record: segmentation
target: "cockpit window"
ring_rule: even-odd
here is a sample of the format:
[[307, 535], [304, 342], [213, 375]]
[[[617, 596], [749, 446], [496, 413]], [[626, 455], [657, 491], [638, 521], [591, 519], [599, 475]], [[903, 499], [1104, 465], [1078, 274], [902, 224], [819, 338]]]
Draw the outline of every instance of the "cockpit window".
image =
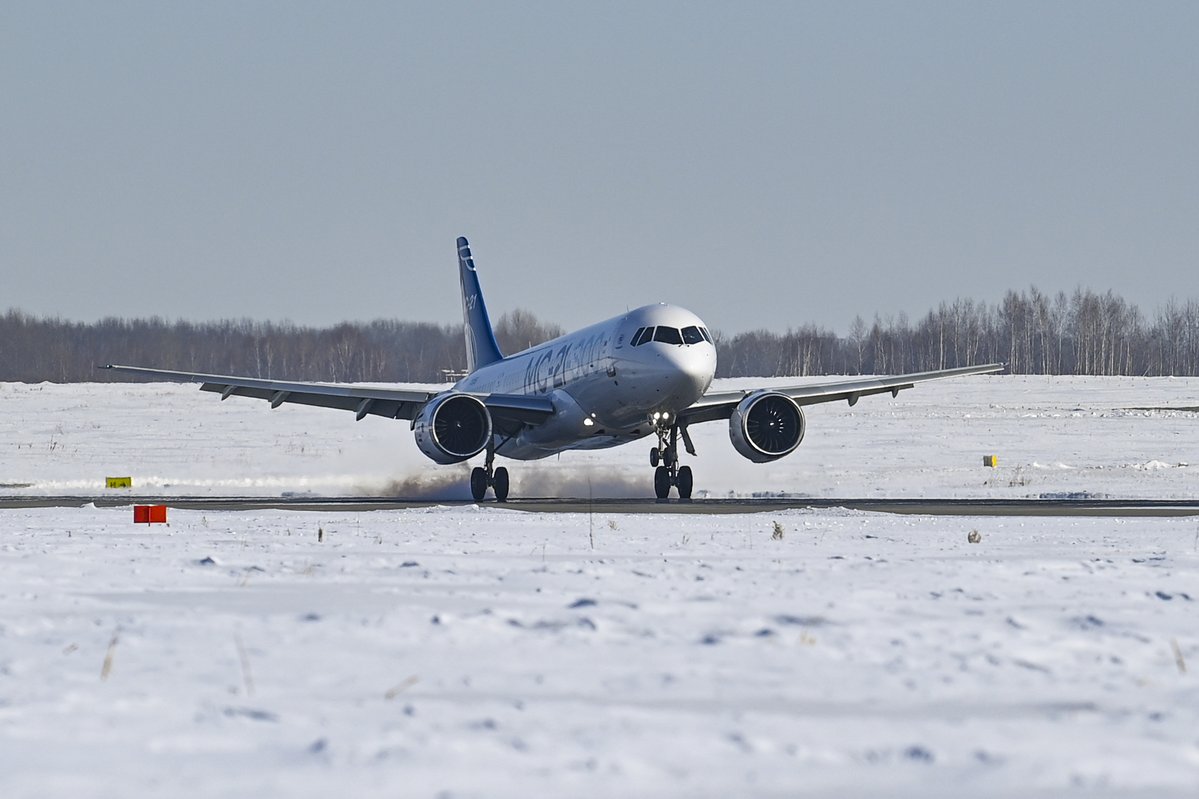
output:
[[663, 343], [681, 345], [683, 342], [679, 329], [670, 327], [660, 326], [656, 328], [654, 335], [654, 341]]
[[709, 333], [705, 328], [697, 326], [690, 326], [680, 329], [671, 327], [659, 326], [638, 328], [631, 337], [630, 345], [636, 347], [653, 341], [662, 343], [678, 345], [682, 344], [693, 345], [705, 342], [714, 343]]

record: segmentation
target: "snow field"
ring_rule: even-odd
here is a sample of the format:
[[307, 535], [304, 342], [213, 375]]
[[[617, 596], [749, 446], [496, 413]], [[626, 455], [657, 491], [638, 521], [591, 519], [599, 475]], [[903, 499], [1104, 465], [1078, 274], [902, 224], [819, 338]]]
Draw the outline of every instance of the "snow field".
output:
[[379, 796], [766, 796], [876, 794], [917, 796], [1127, 794], [1192, 796], [1199, 779], [1199, 638], [1194, 621], [1199, 593], [1199, 523], [1192, 519], [927, 518], [830, 511], [731, 516], [538, 515], [488, 508], [340, 513], [172, 511], [170, 527], [134, 527], [128, 508], [0, 511], [0, 792], [4, 797], [326, 795]]
[[[539, 515], [469, 506], [365, 513], [170, 511], [170, 527], [134, 527], [128, 508], [0, 510], [0, 797], [247, 796], [728, 796], [1195, 795], [1199, 785], [1199, 625], [1199, 519], [908, 518], [833, 510], [726, 516]], [[849, 497], [1031, 497], [1069, 493], [1132, 498], [1195, 498], [1199, 380], [1003, 377], [945, 381], [887, 397], [810, 408], [806, 440], [792, 457], [759, 467], [735, 455], [722, 423], [695, 426], [697, 488], [717, 496], [770, 492]], [[466, 469], [434, 467], [417, 452], [406, 423], [218, 397], [185, 385], [0, 385], [0, 495], [102, 495], [104, 476], [133, 475], [136, 494], [229, 496], [293, 493], [465, 497]], [[646, 444], [513, 465], [514, 495], [647, 496], [651, 483]], [[988, 453], [1000, 456], [997, 470], [980, 465]]]
[[[807, 435], [795, 453], [774, 463], [755, 465], [735, 454], [724, 422], [710, 422], [691, 428], [699, 457], [683, 457], [695, 470], [697, 492], [718, 497], [770, 492], [822, 497], [930, 497], [1019, 498], [1078, 493], [1127, 498], [1192, 498], [1199, 495], [1199, 414], [1181, 409], [1199, 407], [1199, 379], [979, 376], [922, 385], [892, 397], [866, 397], [853, 408], [837, 402], [807, 408]], [[192, 385], [160, 384], [0, 385], [0, 494], [102, 494], [105, 476], [132, 475], [137, 494], [188, 495], [278, 495], [285, 492], [325, 495], [399, 495], [468, 500], [468, 466], [436, 467], [418, 452], [407, 423], [371, 417], [355, 423], [352, 413], [285, 405], [272, 411], [265, 402], [236, 397], [224, 402]], [[653, 496], [648, 440], [605, 451], [575, 452], [536, 462], [502, 461], [512, 472], [514, 496]], [[793, 379], [719, 381], [718, 389], [793, 383]], [[983, 467], [983, 455], [999, 455], [999, 468]]]

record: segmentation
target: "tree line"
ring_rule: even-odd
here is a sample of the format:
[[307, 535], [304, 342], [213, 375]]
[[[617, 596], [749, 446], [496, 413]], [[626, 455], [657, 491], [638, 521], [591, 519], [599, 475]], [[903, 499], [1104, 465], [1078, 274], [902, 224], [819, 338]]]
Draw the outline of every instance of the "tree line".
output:
[[[1199, 375], [1199, 301], [1170, 301], [1150, 318], [1117, 295], [1081, 289], [1051, 296], [1034, 289], [1008, 293], [995, 305], [962, 298], [942, 304], [914, 323], [906, 316], [854, 320], [846, 337], [810, 324], [779, 333], [761, 329], [729, 336], [713, 331], [718, 348], [718, 376], [799, 376], [833, 374], [879, 374], [911, 372], [1004, 361], [1011, 372], [1023, 374]], [[63, 382], [126, 380], [130, 377], [95, 368], [113, 362], [218, 374], [237, 374], [264, 378], [340, 382], [446, 382], [466, 368], [461, 326], [381, 320], [320, 328], [284, 323], [232, 320], [198, 323], [160, 319], [109, 319], [86, 323], [34, 317], [15, 309], [0, 317], [0, 381]], [[514, 352], [562, 334], [561, 327], [541, 321], [528, 311], [518, 310], [499, 317], [495, 332], [503, 352]]]
[[885, 319], [875, 316], [872, 324], [856, 317], [846, 337], [809, 325], [778, 334], [763, 330], [740, 334], [720, 343], [718, 376], [762, 375], [881, 374], [915, 372], [995, 362], [1005, 363], [1014, 374], [1181, 376], [1199, 375], [1199, 302], [1172, 300], [1148, 318], [1137, 307], [1109, 291], [1101, 294], [1085, 289], [1048, 296], [1034, 287], [1022, 292], [1009, 291], [999, 303], [989, 304], [967, 299], [944, 302], [914, 323], [905, 315]]
[[[0, 317], [0, 381], [33, 382], [120, 382], [138, 379], [96, 367], [113, 363], [213, 374], [230, 374], [265, 378], [335, 382], [445, 382], [467, 368], [462, 326], [382, 320], [365, 323], [346, 323], [324, 328], [247, 320], [228, 320], [198, 323], [157, 318], [137, 319], [107, 318], [90, 324], [53, 318], [36, 318], [15, 309]], [[494, 329], [502, 351], [514, 352], [562, 334], [560, 326], [542, 322], [526, 311], [518, 310], [500, 317]]]

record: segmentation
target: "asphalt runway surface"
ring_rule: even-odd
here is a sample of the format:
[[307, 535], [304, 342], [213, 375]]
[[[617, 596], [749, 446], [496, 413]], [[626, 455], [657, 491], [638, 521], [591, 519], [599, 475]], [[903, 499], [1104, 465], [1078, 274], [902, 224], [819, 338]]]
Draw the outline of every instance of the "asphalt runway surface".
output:
[[[843, 508], [883, 513], [944, 516], [1078, 516], [1101, 517], [1172, 517], [1199, 516], [1199, 500], [1166, 500], [1059, 497], [1024, 499], [917, 499], [768, 497], [756, 498], [678, 500], [589, 498], [522, 498], [499, 504], [490, 499], [481, 504], [517, 511], [545, 513], [589, 513], [628, 514], [639, 513], [716, 514], [764, 513], [795, 509]], [[145, 504], [166, 505], [172, 508], [218, 511], [281, 509], [300, 511], [367, 511], [474, 505], [472, 501], [382, 497], [326, 497], [304, 496], [266, 497], [107, 496], [0, 496], [0, 509], [94, 506], [108, 508]]]

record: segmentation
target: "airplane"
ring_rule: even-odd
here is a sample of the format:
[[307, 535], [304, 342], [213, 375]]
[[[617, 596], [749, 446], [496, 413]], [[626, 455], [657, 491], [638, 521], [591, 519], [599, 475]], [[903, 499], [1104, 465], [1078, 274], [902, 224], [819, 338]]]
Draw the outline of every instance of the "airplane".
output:
[[900, 375], [757, 389], [708, 392], [718, 363], [715, 343], [703, 320], [689, 310], [670, 304], [647, 305], [505, 357], [495, 338], [468, 240], [460, 237], [457, 245], [468, 374], [445, 390], [298, 382], [205, 374], [109, 364], [105, 368], [155, 379], [201, 383], [202, 391], [268, 400], [272, 409], [289, 402], [352, 411], [359, 421], [369, 415], [410, 421], [418, 449], [438, 465], [456, 464], [484, 454], [484, 464], [470, 471], [470, 490], [475, 502], [484, 500], [489, 488], [498, 502], [507, 502], [511, 486], [507, 468], [495, 465], [496, 455], [515, 460], [535, 460], [571, 450], [610, 448], [650, 437], [655, 441], [649, 455], [656, 498], [667, 499], [673, 488], [681, 500], [691, 499], [694, 483], [692, 468], [679, 462], [679, 441], [691, 457], [697, 455], [688, 430], [694, 424], [727, 419], [733, 449], [753, 463], [765, 463], [787, 456], [799, 446], [806, 432], [805, 405], [843, 400], [853, 407], [861, 397], [904, 390], [930, 380], [997, 372], [1005, 366], [991, 364]]

